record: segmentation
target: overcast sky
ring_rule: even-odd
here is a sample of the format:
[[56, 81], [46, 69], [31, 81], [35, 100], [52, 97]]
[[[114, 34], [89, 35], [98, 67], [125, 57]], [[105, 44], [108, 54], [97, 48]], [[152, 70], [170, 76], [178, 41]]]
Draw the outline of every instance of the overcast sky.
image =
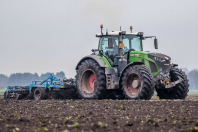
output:
[[104, 30], [113, 31], [118, 30], [121, 25], [123, 30], [129, 32], [129, 27], [133, 25], [133, 32], [143, 31], [145, 36], [156, 35], [158, 39], [159, 49], [155, 51], [153, 41], [152, 39], [144, 40], [144, 51], [153, 51], [165, 54], [171, 57], [173, 63], [178, 63], [180, 68], [186, 67], [190, 70], [198, 68], [198, 62], [197, 58], [198, 50], [198, 0], [148, 0], [99, 0], [17, 0], [0, 0], [0, 74], [10, 75], [12, 73], [24, 72], [39, 73], [64, 71], [67, 77], [74, 77], [76, 73], [75, 66], [82, 57], [91, 54], [91, 49], [96, 49], [98, 45], [98, 38], [95, 37], [95, 33], [100, 32], [100, 24], [104, 24]]

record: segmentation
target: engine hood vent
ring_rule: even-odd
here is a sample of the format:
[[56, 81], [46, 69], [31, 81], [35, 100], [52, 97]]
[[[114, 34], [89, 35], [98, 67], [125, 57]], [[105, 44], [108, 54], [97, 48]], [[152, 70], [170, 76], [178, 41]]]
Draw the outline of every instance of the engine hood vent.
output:
[[159, 58], [167, 60], [171, 60], [172, 59], [168, 56], [163, 54], [157, 53], [150, 53], [147, 55], [155, 57], [159, 57]]
[[156, 62], [157, 66], [161, 72], [165, 73], [168, 72], [171, 66], [170, 62], [171, 64], [171, 58], [168, 56], [163, 54], [157, 53], [150, 53], [149, 52], [148, 57]]

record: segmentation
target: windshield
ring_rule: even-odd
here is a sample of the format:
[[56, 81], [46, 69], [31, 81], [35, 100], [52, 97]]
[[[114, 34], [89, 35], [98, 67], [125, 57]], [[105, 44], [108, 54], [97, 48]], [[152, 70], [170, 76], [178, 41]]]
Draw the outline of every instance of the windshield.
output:
[[[117, 65], [118, 63], [118, 59], [115, 57], [118, 56], [119, 45], [119, 41], [117, 36], [105, 36], [100, 39], [99, 51], [100, 50], [102, 50], [102, 54], [107, 58], [111, 65]], [[127, 57], [127, 54], [129, 50], [132, 51], [142, 51], [142, 45], [141, 40], [139, 36], [129, 35], [125, 35], [125, 38], [123, 39], [124, 47], [123, 52], [125, 53], [125, 57]], [[108, 39], [111, 38], [112, 40], [113, 45], [111, 46], [109, 46]]]
[[[139, 36], [129, 35], [125, 35], [125, 38], [123, 39], [124, 47], [123, 52], [128, 52], [131, 48], [131, 51], [142, 51], [142, 49], [141, 40]], [[100, 43], [99, 49], [102, 50], [103, 50], [104, 54], [107, 51], [113, 51], [114, 53], [118, 52], [118, 45], [119, 45], [118, 41], [118, 37], [109, 36], [105, 36], [101, 38]], [[108, 46], [108, 38], [112, 38], [113, 40], [113, 48], [110, 49]]]
[[123, 50], [123, 52], [128, 52], [130, 48], [132, 51], [142, 51], [142, 49], [141, 40], [139, 36], [127, 35], [125, 35], [125, 39], [124, 37], [123, 42], [125, 46]]

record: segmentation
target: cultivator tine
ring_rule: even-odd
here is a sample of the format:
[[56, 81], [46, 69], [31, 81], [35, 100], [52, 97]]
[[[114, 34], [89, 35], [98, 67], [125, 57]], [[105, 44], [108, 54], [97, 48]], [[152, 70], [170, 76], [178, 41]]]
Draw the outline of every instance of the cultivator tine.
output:
[[22, 99], [29, 94], [29, 89], [28, 91], [29, 87], [30, 86], [8, 86], [6, 91], [4, 95], [4, 98], [7, 99], [15, 100]]
[[63, 80], [64, 84], [65, 89], [66, 88], [70, 88], [68, 89], [72, 88], [70, 89], [75, 89], [76, 85], [76, 80], [71, 78], [72, 79], [65, 79]]

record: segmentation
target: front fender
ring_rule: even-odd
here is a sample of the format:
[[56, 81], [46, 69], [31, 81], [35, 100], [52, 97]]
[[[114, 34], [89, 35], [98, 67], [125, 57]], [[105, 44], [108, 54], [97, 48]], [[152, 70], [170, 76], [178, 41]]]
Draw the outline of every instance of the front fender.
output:
[[92, 59], [96, 61], [100, 67], [105, 67], [105, 65], [103, 61], [98, 57], [95, 55], [89, 55], [84, 57], [78, 62], [78, 63], [75, 69], [76, 70], [78, 70], [78, 66], [85, 60], [90, 59]]

